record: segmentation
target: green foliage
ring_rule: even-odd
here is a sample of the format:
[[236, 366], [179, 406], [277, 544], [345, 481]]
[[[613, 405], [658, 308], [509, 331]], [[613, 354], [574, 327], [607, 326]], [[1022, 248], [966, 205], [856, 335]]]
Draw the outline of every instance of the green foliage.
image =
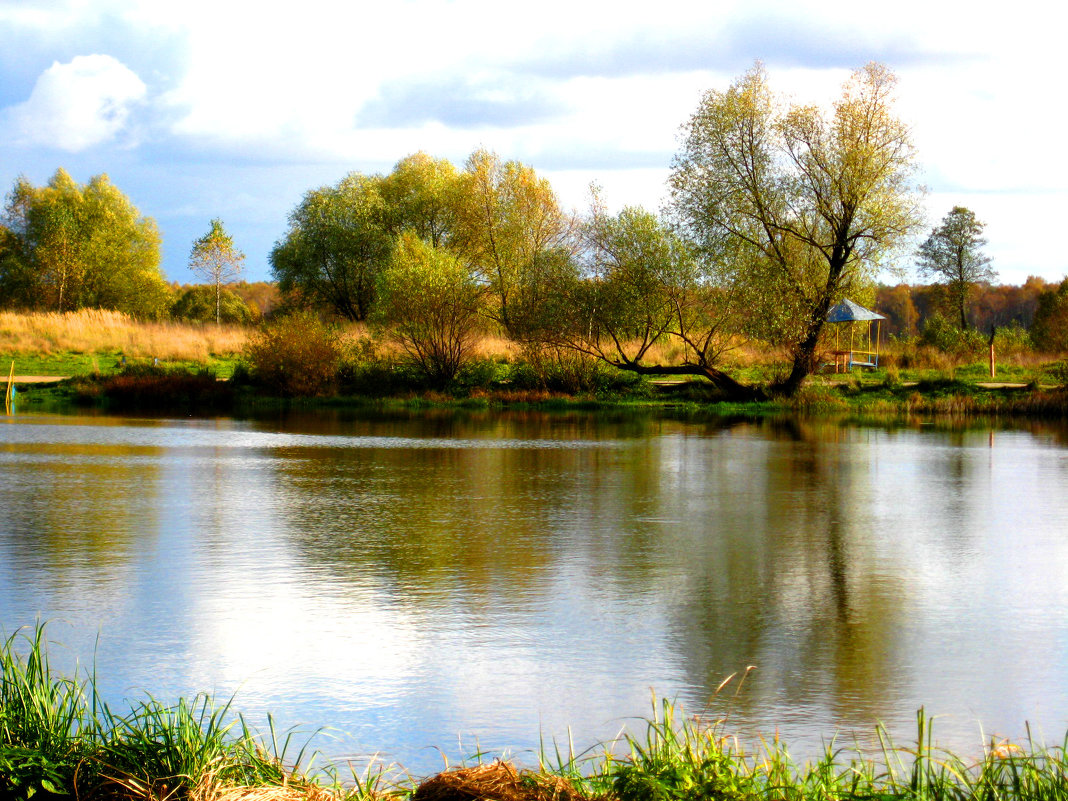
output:
[[126, 714], [113, 711], [97, 692], [94, 673], [78, 679], [58, 675], [51, 669], [43, 624], [18, 631], [0, 645], [0, 793], [5, 798], [25, 799], [50, 796], [96, 798], [192, 798], [213, 788], [307, 786], [299, 770], [306, 757], [305, 748], [291, 754], [293, 731], [279, 741], [269, 717], [270, 738], [265, 740], [230, 710], [230, 702], [220, 705], [204, 694], [168, 706], [150, 697], [132, 706]]
[[187, 793], [195, 789], [201, 777], [207, 777], [222, 786], [263, 786], [283, 784], [287, 776], [278, 761], [269, 758], [242, 720], [230, 713], [230, 701], [219, 706], [211, 695], [200, 694], [191, 701], [181, 697], [171, 706], [150, 697], [136, 704], [127, 715], [115, 715], [105, 706], [101, 706], [99, 736], [101, 745], [95, 759], [99, 783], [116, 785], [145, 797], [164, 797], [182, 787]]
[[[94, 673], [78, 680], [58, 675], [50, 668], [43, 626], [17, 632], [0, 644], [0, 792], [6, 798], [25, 799], [52, 795], [83, 798], [225, 798], [230, 787], [245, 797], [268, 796], [283, 789], [318, 798], [324, 788], [311, 782], [301, 771], [310, 769], [316, 755], [294, 745], [295, 731], [279, 736], [269, 716], [267, 737], [255, 733], [230, 705], [203, 694], [168, 705], [149, 696], [126, 710], [114, 710], [98, 695]], [[777, 801], [846, 801], [850, 799], [910, 799], [914, 801], [1068, 799], [1068, 739], [1056, 747], [1043, 747], [1029, 737], [1020, 745], [992, 738], [973, 760], [937, 748], [930, 718], [920, 708], [914, 742], [896, 746], [882, 726], [876, 727], [876, 752], [829, 742], [820, 756], [798, 766], [778, 737], [761, 740], [753, 753], [726, 730], [727, 717], [688, 716], [669, 700], [654, 701], [653, 713], [641, 730], [579, 757], [571, 749], [550, 759], [542, 748], [540, 773], [523, 775], [526, 786], [545, 788], [562, 799], [599, 798], [620, 801], [737, 801], [744, 799], [773, 799]], [[320, 772], [338, 798], [372, 799], [411, 797], [411, 786], [386, 787], [381, 772], [354, 773], [345, 789], [330, 766]]]
[[777, 739], [763, 741], [758, 751], [748, 754], [738, 740], [723, 731], [723, 719], [708, 721], [697, 718], [677, 720], [678, 710], [665, 700], [661, 714], [647, 721], [645, 737], [625, 736], [626, 757], [605, 756], [603, 764], [583, 782], [596, 794], [606, 783], [619, 801], [688, 801], [750, 799], [775, 799], [783, 801], [826, 801], [856, 799], [911, 799], [915, 801], [958, 799], [1068, 799], [1068, 764], [1065, 747], [1044, 748], [1029, 740], [1023, 747], [992, 738], [979, 759], [969, 760], [936, 748], [930, 720], [922, 709], [917, 712], [917, 740], [908, 746], [896, 747], [883, 727], [876, 728], [879, 753], [872, 755], [830, 741], [821, 756], [799, 767], [791, 758], [784, 744]]
[[1047, 373], [1050, 379], [1059, 387], [1063, 388], [1068, 387], [1068, 361], [1061, 361], [1051, 364], [1047, 369]]
[[996, 328], [994, 342], [996, 355], [1000, 358], [1011, 355], [1019, 355], [1033, 351], [1033, 339], [1030, 332], [1016, 321], [1010, 324]]
[[335, 335], [311, 312], [297, 312], [265, 324], [249, 338], [245, 352], [251, 380], [260, 386], [284, 396], [311, 396], [325, 394], [336, 383], [341, 354]]
[[219, 322], [232, 324], [245, 325], [252, 323], [254, 319], [253, 310], [237, 295], [226, 288], [217, 293], [215, 288], [210, 286], [193, 286], [182, 291], [171, 307], [171, 316], [176, 319], [197, 322]]
[[455, 384], [459, 390], [485, 389], [500, 386], [501, 382], [507, 379], [510, 371], [508, 365], [488, 359], [474, 358], [462, 365], [455, 378]]
[[712, 367], [729, 345], [731, 335], [739, 330], [738, 320], [731, 317], [730, 294], [717, 288], [716, 275], [706, 269], [707, 264], [696, 261], [690, 249], [651, 213], [629, 206], [613, 217], [596, 208], [586, 227], [589, 281], [583, 302], [573, 304], [581, 309], [579, 336], [586, 336], [586, 351], [620, 366], [642, 363], [653, 346], [669, 341], [682, 347], [687, 363], [703, 367]]
[[510, 387], [523, 390], [542, 390], [571, 395], [593, 394], [600, 395], [625, 392], [631, 394], [645, 385], [645, 379], [641, 376], [614, 368], [603, 361], [578, 350], [541, 345], [530, 345], [523, 349], [522, 360], [512, 365], [508, 379]]
[[372, 311], [379, 274], [388, 262], [394, 246], [389, 210], [381, 194], [383, 178], [352, 172], [336, 185], [309, 191], [291, 215], [289, 229], [284, 239], [276, 244], [270, 255], [272, 270], [282, 292], [299, 298], [302, 306], [321, 305], [350, 320], [365, 320]]
[[979, 330], [961, 328], [940, 314], [936, 313], [929, 316], [925, 322], [919, 338], [920, 344], [929, 346], [959, 358], [977, 358], [989, 349], [988, 340]]
[[375, 321], [400, 345], [431, 384], [439, 389], [448, 386], [472, 356], [484, 307], [484, 287], [476, 281], [462, 262], [446, 249], [425, 242], [410, 231], [401, 236], [389, 267], [382, 274], [379, 285], [379, 306]]
[[145, 362], [131, 362], [114, 374], [93, 376], [74, 380], [71, 385], [77, 401], [83, 403], [103, 401], [109, 408], [135, 410], [184, 408], [202, 411], [228, 408], [233, 402], [232, 384], [218, 381], [215, 371], [206, 367], [190, 368], [184, 365], [157, 365]]
[[0, 285], [4, 290], [4, 303], [16, 307], [61, 311], [88, 308], [114, 309], [142, 318], [157, 319], [166, 313], [170, 296], [160, 270], [160, 235], [153, 219], [142, 217], [130, 200], [111, 184], [106, 175], [95, 176], [85, 185], [77, 184], [64, 170], [58, 170], [45, 187], [35, 187], [20, 177], [8, 198], [0, 241]]
[[0, 647], [0, 789], [10, 796], [28, 798], [39, 792], [58, 793], [69, 787], [78, 762], [86, 752], [82, 739], [87, 703], [84, 687], [71, 679], [58, 676], [52, 670], [44, 640], [44, 627], [39, 626], [31, 632], [19, 631], [7, 638]]

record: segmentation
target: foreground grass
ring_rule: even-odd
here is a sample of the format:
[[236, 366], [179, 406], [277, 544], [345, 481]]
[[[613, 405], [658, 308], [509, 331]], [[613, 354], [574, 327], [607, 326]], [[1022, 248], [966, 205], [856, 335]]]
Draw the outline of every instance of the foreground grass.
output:
[[257, 735], [231, 707], [204, 695], [167, 706], [150, 697], [121, 712], [111, 709], [98, 695], [92, 673], [76, 679], [56, 674], [50, 666], [43, 626], [19, 631], [0, 645], [0, 796], [5, 798], [186, 799], [193, 801], [228, 801], [232, 799], [412, 799], [416, 801], [686, 801], [760, 799], [803, 801], [819, 799], [1068, 799], [1068, 760], [1064, 744], [1052, 749], [1033, 742], [1018, 745], [992, 739], [978, 759], [967, 759], [936, 749], [928, 720], [920, 710], [916, 743], [906, 747], [894, 746], [883, 729], [877, 730], [881, 751], [873, 755], [831, 743], [820, 758], [797, 765], [779, 739], [764, 741], [751, 753], [724, 730], [724, 721], [685, 716], [669, 701], [660, 702], [640, 733], [603, 746], [584, 757], [543, 749], [536, 769], [520, 770], [500, 761], [451, 771], [420, 782], [410, 777], [398, 783], [374, 768], [343, 781], [326, 765], [314, 768], [315, 754], [292, 752], [292, 734], [280, 740], [271, 725], [267, 736]]

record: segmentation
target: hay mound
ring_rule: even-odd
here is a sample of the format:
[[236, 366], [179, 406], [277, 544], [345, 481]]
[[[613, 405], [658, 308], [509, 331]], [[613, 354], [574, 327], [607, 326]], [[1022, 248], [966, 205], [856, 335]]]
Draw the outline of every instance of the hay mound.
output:
[[566, 779], [538, 774], [528, 771], [517, 772], [512, 765], [498, 760], [491, 764], [443, 772], [428, 779], [417, 787], [411, 801], [586, 801], [585, 796], [574, 788]]

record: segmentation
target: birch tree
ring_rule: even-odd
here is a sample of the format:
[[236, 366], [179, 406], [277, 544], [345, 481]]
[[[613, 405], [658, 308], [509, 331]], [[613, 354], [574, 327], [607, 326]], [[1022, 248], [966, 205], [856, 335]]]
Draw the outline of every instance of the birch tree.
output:
[[232, 237], [226, 232], [221, 219], [213, 218], [209, 232], [194, 242], [190, 253], [189, 266], [193, 272], [205, 278], [215, 289], [215, 319], [217, 326], [221, 321], [222, 285], [234, 281], [242, 272], [245, 255], [235, 247]]

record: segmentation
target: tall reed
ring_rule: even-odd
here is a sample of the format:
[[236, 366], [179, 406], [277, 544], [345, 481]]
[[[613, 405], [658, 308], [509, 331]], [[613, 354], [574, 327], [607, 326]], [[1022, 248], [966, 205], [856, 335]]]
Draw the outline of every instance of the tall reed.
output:
[[[51, 668], [44, 624], [16, 631], [0, 644], [0, 797], [27, 798], [39, 793], [154, 799], [175, 798], [184, 799], [217, 798], [223, 788], [258, 787], [313, 788], [304, 774], [305, 749], [292, 754], [293, 731], [280, 740], [269, 718], [270, 738], [263, 738], [231, 710], [231, 702], [219, 704], [209, 695], [203, 694], [168, 705], [148, 696], [124, 713], [114, 711], [98, 694], [95, 673], [83, 673], [77, 680], [59, 675]], [[329, 794], [320, 787], [315, 792], [323, 798]]]

